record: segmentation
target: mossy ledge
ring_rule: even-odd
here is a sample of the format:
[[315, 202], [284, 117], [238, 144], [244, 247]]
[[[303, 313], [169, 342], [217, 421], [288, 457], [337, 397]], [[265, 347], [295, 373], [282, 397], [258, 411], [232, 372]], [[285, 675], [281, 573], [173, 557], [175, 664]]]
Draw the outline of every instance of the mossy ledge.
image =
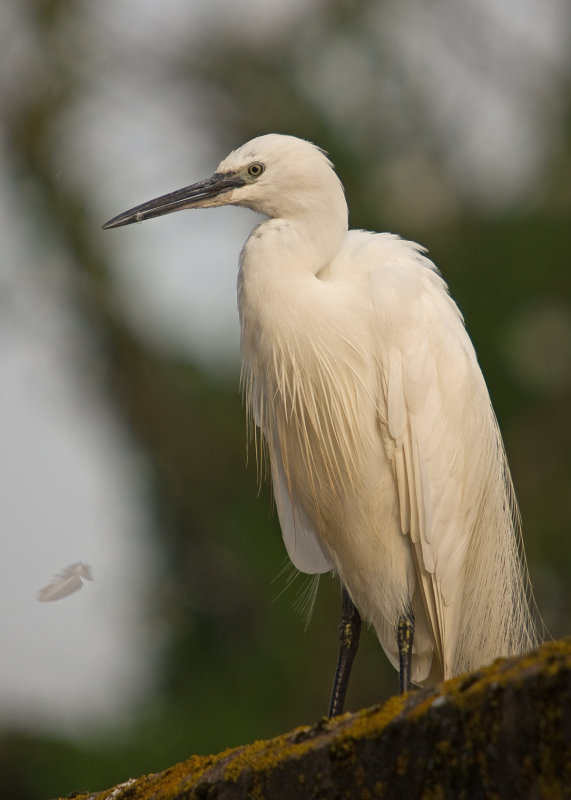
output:
[[195, 756], [160, 773], [143, 776], [98, 793], [76, 795], [76, 800], [289, 800], [398, 798], [436, 800], [542, 798], [557, 800], [571, 797], [571, 638], [546, 644], [527, 656], [498, 660], [488, 667], [451, 680], [433, 689], [416, 691], [377, 706], [300, 728], [270, 740], [257, 742], [206, 757]]

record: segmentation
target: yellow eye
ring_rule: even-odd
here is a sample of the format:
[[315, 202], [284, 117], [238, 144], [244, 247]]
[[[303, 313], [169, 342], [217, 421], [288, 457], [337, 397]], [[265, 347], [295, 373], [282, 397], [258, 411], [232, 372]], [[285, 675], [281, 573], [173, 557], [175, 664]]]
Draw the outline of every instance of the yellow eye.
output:
[[259, 177], [263, 173], [265, 168], [263, 164], [258, 162], [254, 162], [248, 166], [247, 173], [252, 177]]

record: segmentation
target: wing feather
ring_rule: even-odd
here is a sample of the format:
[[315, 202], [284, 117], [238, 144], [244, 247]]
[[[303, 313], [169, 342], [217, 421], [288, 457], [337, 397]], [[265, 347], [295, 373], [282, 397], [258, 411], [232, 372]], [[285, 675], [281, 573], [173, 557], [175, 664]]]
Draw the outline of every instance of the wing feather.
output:
[[414, 565], [430, 635], [444, 677], [451, 674], [456, 642], [456, 628], [463, 584], [461, 574], [466, 561], [470, 536], [470, 487], [462, 485], [469, 473], [467, 462], [470, 436], [465, 436], [466, 429], [473, 435], [469, 404], [478, 407], [485, 387], [460, 314], [448, 295], [443, 281], [428, 261], [416, 251], [405, 263], [387, 261], [376, 273], [377, 290], [375, 295], [382, 337], [392, 345], [381, 359], [383, 403], [386, 415], [384, 437], [390, 444], [387, 450], [392, 464], [397, 490], [402, 532], [410, 537]]
[[304, 573], [318, 574], [333, 570], [333, 563], [325, 551], [307, 516], [299, 503], [295, 501], [288, 485], [279, 446], [276, 441], [273, 448], [272, 469], [272, 481], [275, 501], [284, 542], [289, 558], [297, 569]]
[[[269, 431], [264, 423], [265, 419], [266, 398], [260, 384], [250, 376], [249, 380], [243, 378], [248, 407], [254, 426], [254, 431], [260, 430], [271, 452], [271, 472], [273, 492], [284, 543], [290, 560], [299, 571], [309, 574], [320, 574], [333, 570], [333, 564], [300, 503], [296, 500], [289, 484], [279, 442], [278, 431]], [[260, 463], [264, 457], [257, 446], [257, 456]]]
[[55, 580], [45, 586], [38, 592], [37, 599], [41, 602], [52, 602], [66, 597], [76, 592], [81, 589], [83, 585], [82, 578], [88, 580], [93, 580], [92, 570], [90, 566], [81, 562], [77, 562], [67, 566], [59, 573], [55, 576]]

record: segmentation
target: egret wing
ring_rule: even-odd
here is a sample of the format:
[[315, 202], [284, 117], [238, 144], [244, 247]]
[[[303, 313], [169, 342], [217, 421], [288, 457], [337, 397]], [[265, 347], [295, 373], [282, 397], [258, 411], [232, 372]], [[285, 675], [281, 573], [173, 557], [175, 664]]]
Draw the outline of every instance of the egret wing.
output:
[[284, 542], [290, 559], [296, 568], [302, 572], [312, 574], [324, 573], [333, 569], [333, 565], [313, 528], [307, 516], [289, 488], [279, 447], [276, 441], [272, 450], [272, 461], [271, 466], [273, 491]]
[[401, 263], [398, 251], [372, 274], [381, 339], [386, 345], [380, 357], [381, 384], [379, 409], [382, 435], [396, 481], [402, 533], [410, 538], [419, 591], [443, 678], [451, 673], [457, 637], [458, 616], [464, 582], [462, 576], [479, 501], [477, 483], [474, 479], [480, 463], [479, 427], [489, 416], [489, 403], [485, 386], [459, 311], [449, 296], [444, 283], [430, 262], [408, 243], [398, 242], [406, 257]]
[[[310, 521], [296, 497], [292, 487], [286, 476], [278, 435], [265, 420], [266, 399], [260, 384], [252, 378], [245, 382], [244, 390], [251, 419], [255, 427], [262, 432], [270, 458], [273, 493], [283, 538], [288, 555], [293, 564], [299, 571], [309, 574], [320, 574], [333, 570], [333, 565]], [[262, 446], [257, 455], [261, 463], [264, 455]]]

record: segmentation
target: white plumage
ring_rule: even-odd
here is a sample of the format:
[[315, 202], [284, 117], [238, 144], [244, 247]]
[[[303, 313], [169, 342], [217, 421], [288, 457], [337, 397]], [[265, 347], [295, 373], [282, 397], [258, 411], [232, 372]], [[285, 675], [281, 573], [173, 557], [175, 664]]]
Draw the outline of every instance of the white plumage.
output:
[[419, 246], [395, 236], [348, 229], [344, 190], [325, 154], [309, 142], [272, 133], [253, 140], [229, 155], [210, 179], [146, 203], [111, 220], [105, 227], [113, 227], [185, 208], [230, 204], [247, 206], [270, 217], [254, 229], [242, 250], [238, 283], [244, 390], [250, 414], [268, 449], [275, 499], [286, 548], [294, 565], [305, 573], [337, 572], [359, 611], [374, 627], [389, 659], [398, 669], [399, 653], [395, 632], [400, 616], [412, 611], [415, 623], [411, 679], [428, 684], [533, 646], [537, 638], [528, 603], [528, 580], [521, 558], [518, 514], [502, 442], [483, 377], [461, 316], [441, 276]]
[[56, 579], [38, 591], [37, 599], [42, 602], [49, 602], [59, 600], [76, 592], [82, 588], [83, 584], [82, 579], [93, 581], [93, 576], [91, 566], [81, 562], [76, 562], [65, 567], [61, 572], [56, 575]]

